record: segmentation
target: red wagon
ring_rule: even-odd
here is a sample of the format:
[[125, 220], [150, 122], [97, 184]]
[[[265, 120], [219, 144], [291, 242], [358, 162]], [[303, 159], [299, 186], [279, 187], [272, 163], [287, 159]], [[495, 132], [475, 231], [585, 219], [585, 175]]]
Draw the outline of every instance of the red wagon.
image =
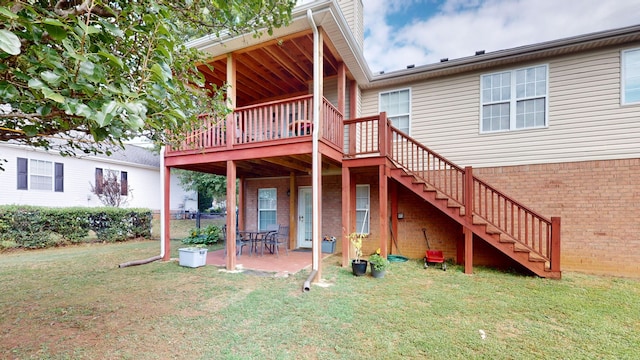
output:
[[427, 244], [427, 250], [424, 259], [424, 269], [428, 268], [428, 263], [440, 263], [443, 271], [446, 271], [446, 263], [444, 257], [443, 252], [439, 250], [431, 250], [429, 244], [426, 233], [426, 228], [422, 228], [425, 240]]

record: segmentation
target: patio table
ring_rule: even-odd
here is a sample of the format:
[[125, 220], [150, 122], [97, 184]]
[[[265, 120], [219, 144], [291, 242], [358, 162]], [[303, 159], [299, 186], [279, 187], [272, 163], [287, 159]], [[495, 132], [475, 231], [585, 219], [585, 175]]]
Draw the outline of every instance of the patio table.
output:
[[265, 230], [241, 230], [236, 234], [245, 240], [249, 240], [251, 244], [249, 250], [250, 257], [254, 251], [257, 255], [258, 250], [258, 246], [261, 245], [264, 239], [271, 231]]

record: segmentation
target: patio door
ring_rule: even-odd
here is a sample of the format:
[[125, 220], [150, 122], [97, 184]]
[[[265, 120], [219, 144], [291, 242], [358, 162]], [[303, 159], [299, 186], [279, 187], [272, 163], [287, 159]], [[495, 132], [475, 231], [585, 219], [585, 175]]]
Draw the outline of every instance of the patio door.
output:
[[298, 223], [297, 230], [298, 228], [297, 245], [298, 248], [312, 248], [312, 227], [313, 223], [312, 210], [312, 187], [298, 187]]

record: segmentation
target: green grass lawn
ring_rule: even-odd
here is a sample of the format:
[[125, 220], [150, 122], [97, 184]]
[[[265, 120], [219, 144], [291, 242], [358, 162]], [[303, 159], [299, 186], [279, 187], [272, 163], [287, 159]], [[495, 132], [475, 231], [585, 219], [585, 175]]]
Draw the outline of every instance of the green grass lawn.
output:
[[[640, 280], [592, 276], [566, 272], [562, 280], [548, 280], [477, 268], [472, 276], [464, 275], [460, 267], [452, 266], [445, 272], [435, 268], [423, 269], [420, 260], [393, 264], [385, 278], [355, 277], [346, 269], [338, 267], [339, 257], [325, 259], [323, 276], [326, 287], [315, 286], [305, 294], [300, 289], [309, 272], [283, 278], [221, 272], [216, 267], [184, 268], [176, 262], [159, 262], [120, 269], [117, 264], [158, 255], [159, 241], [138, 241], [113, 244], [100, 244], [0, 254], [0, 358], [15, 359], [351, 359], [362, 356], [371, 359], [635, 359], [640, 348]], [[172, 243], [172, 256], [176, 258], [179, 242]]]

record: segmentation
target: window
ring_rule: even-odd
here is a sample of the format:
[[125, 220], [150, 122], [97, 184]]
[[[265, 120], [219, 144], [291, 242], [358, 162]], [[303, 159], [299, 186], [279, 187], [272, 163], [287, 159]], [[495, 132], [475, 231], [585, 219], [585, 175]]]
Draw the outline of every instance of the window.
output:
[[481, 79], [482, 112], [481, 119], [481, 132], [491, 132], [543, 127], [547, 126], [547, 65], [538, 66], [491, 74], [483, 75]]
[[128, 173], [125, 171], [121, 171], [108, 169], [96, 168], [95, 171], [95, 190], [97, 194], [103, 194], [105, 186], [117, 186], [118, 190], [114, 190], [110, 189], [109, 193], [113, 194], [119, 191], [121, 196], [127, 196], [129, 188], [128, 183]]
[[380, 93], [379, 108], [380, 112], [387, 112], [387, 117], [392, 123], [392, 125], [408, 135], [410, 130], [410, 89], [405, 89]]
[[17, 190], [28, 190], [28, 189], [60, 192], [64, 192], [64, 165], [61, 163], [55, 163], [48, 161], [35, 159], [17, 158]]
[[356, 185], [356, 227], [355, 231], [359, 233], [369, 234], [370, 212], [370, 189], [369, 185]]
[[258, 230], [262, 231], [267, 229], [269, 225], [273, 225], [277, 224], [277, 193], [275, 188], [268, 188], [264, 189], [258, 189]]
[[635, 49], [631, 50], [622, 51], [622, 79], [621, 83], [622, 87], [621, 94], [621, 100], [622, 104], [627, 104], [640, 103], [640, 49]]

